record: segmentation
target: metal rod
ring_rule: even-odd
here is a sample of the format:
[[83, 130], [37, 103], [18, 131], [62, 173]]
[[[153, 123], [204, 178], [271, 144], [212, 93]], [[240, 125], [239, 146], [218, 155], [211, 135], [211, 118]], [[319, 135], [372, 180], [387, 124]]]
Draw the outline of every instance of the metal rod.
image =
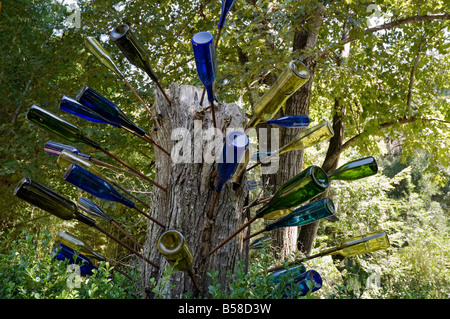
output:
[[155, 82], [157, 86], [160, 90], [165, 98], [169, 105], [170, 106], [171, 106], [171, 102], [167, 96], [164, 90], [161, 86], [159, 82], [160, 81], [157, 81]]
[[213, 211], [215, 207], [218, 197], [220, 193], [218, 192], [216, 192], [215, 197], [214, 197], [212, 205], [208, 214], [208, 218], [211, 220], [213, 216]]
[[124, 247], [134, 254], [142, 259], [154, 267], [158, 269], [160, 268], [159, 266], [141, 254], [128, 245], [124, 243], [115, 237], [104, 230], [99, 226], [95, 224], [92, 226], [116, 242], [120, 245]]
[[99, 150], [115, 160], [128, 168], [137, 174], [144, 179], [148, 181], [159, 188], [165, 192], [168, 190], [153, 180], [149, 178], [140, 172], [138, 171], [128, 164], [105, 149], [101, 147], [98, 147]]
[[141, 176], [133, 172], [128, 171], [121, 168], [105, 162], [99, 160], [91, 157], [89, 160], [93, 162], [102, 166], [106, 167], [123, 172], [136, 177], [141, 178]]
[[115, 181], [111, 180], [110, 180], [113, 185], [122, 191], [126, 194], [134, 199], [143, 205], [147, 208], [150, 208], [150, 205], [149, 205], [130, 192], [129, 191], [125, 189], [117, 183]]
[[243, 241], [246, 241], [251, 238], [262, 233], [266, 231], [267, 230], [263, 229], [259, 231], [244, 238]]
[[133, 131], [127, 128], [122, 126], [121, 128], [136, 136], [141, 139], [154, 145], [160, 149], [169, 156], [171, 155], [163, 148], [146, 134], [144, 136], [140, 135]]
[[123, 79], [126, 84], [131, 90], [136, 97], [137, 97], [141, 104], [142, 104], [149, 114], [149, 115], [153, 117], [153, 115], [148, 107], [139, 95], [127, 80], [125, 77]]
[[212, 117], [214, 128], [217, 128], [215, 113], [215, 110], [214, 103], [215, 102], [211, 101], [211, 107]]
[[149, 142], [153, 144], [157, 147], [167, 155], [170, 156], [170, 153], [157, 143], [151, 139], [149, 135], [147, 134], [144, 135], [144, 136]]
[[[341, 247], [336, 247], [336, 248], [329, 250], [325, 250], [327, 251], [320, 252], [314, 255], [305, 257], [301, 259], [293, 261], [288, 263], [287, 266], [291, 266], [302, 263], [302, 262], [306, 261], [331, 253], [331, 252], [339, 250]], [[284, 265], [282, 266], [278, 266], [268, 269], [267, 272], [273, 272], [279, 270], [284, 269], [285, 266]]]
[[134, 238], [127, 232], [114, 221], [112, 219], [111, 224], [112, 224], [127, 237], [135, 243], [139, 248], [144, 249], [144, 247]]
[[249, 220], [249, 221], [244, 224], [237, 230], [220, 244], [214, 248], [214, 249], [209, 252], [208, 257], [210, 256], [216, 251], [229, 241], [243, 230], [252, 223], [259, 217], [255, 216]]
[[135, 211], [136, 210], [160, 226], [165, 229], [166, 227], [165, 225], [153, 218], [140, 209], [135, 206], [134, 207]]
[[132, 277], [127, 274], [123, 271], [122, 272], [119, 268], [118, 269], [115, 265], [113, 271], [117, 271], [118, 272], [130, 280], [132, 280]]
[[194, 276], [195, 275], [189, 275], [189, 276], [191, 279], [193, 283], [194, 287], [196, 290], [196, 291], [200, 291], [198, 284]]

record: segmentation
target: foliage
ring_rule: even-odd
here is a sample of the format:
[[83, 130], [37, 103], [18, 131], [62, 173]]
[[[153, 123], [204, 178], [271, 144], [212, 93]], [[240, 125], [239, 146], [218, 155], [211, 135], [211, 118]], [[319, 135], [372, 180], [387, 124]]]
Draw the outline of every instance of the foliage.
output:
[[[23, 234], [22, 238], [18, 239], [11, 238], [9, 234], [1, 233], [2, 245], [9, 247], [5, 253], [0, 253], [0, 298], [5, 299], [132, 299], [139, 297], [132, 281], [116, 272], [112, 280], [111, 274], [114, 268], [107, 262], [99, 262], [98, 271], [94, 270], [94, 274], [74, 281], [74, 272], [68, 271], [68, 261], [59, 261], [52, 258], [52, 239], [48, 232], [42, 231], [36, 236]], [[133, 270], [132, 275], [135, 281], [137, 273]]]
[[[265, 249], [262, 249], [253, 256], [253, 261], [249, 266], [248, 271], [246, 266], [243, 262], [239, 261], [238, 269], [234, 274], [228, 273], [230, 283], [228, 287], [221, 287], [216, 278], [218, 274], [218, 270], [213, 270], [207, 274], [211, 279], [211, 284], [209, 287], [209, 293], [213, 299], [281, 299], [285, 291], [284, 287], [293, 283], [293, 277], [284, 278], [276, 285], [274, 285], [270, 275], [272, 274], [267, 271], [271, 266], [273, 261]], [[308, 292], [306, 296], [302, 296], [300, 291], [294, 286], [290, 294], [290, 299], [308, 299], [313, 297], [314, 293]], [[287, 264], [284, 269], [288, 269]]]

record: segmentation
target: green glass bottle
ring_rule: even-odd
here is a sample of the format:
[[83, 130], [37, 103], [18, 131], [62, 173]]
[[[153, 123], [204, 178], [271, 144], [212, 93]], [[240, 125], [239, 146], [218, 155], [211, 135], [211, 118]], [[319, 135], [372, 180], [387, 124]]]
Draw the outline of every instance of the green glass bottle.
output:
[[106, 259], [105, 257], [99, 254], [89, 247], [87, 244], [77, 237], [71, 234], [67, 233], [63, 231], [59, 231], [56, 237], [56, 242], [58, 243], [62, 243], [80, 253], [88, 257], [91, 257], [96, 259], [100, 261], [105, 261]]
[[378, 168], [376, 160], [372, 157], [367, 157], [359, 159], [347, 163], [338, 168], [328, 175], [329, 180], [356, 180], [362, 178], [368, 177], [374, 175], [378, 172]]
[[76, 218], [77, 206], [71, 201], [56, 193], [50, 189], [34, 181], [27, 177], [24, 177], [18, 184], [14, 191], [14, 195], [31, 204], [64, 220], [70, 220]]
[[348, 239], [341, 243], [338, 247], [334, 248], [321, 252], [321, 256], [332, 255], [340, 255], [346, 257], [350, 257], [375, 251], [383, 249], [389, 248], [390, 245], [388, 237], [385, 231], [380, 231], [358, 236]]
[[120, 24], [111, 31], [110, 35], [110, 39], [115, 43], [130, 62], [135, 66], [141, 69], [146, 72], [151, 79], [156, 82], [158, 81], [157, 77], [150, 65], [150, 59], [145, 48], [142, 44], [137, 38], [130, 27], [126, 24]]
[[302, 86], [309, 80], [310, 76], [308, 69], [303, 63], [298, 60], [291, 60], [272, 86], [255, 104], [253, 107], [253, 115], [246, 127], [247, 128], [254, 127], [260, 121], [267, 121], [273, 118], [289, 97], [291, 96]]
[[116, 74], [119, 78], [123, 79], [125, 77], [122, 73], [118, 68], [114, 62], [112, 57], [108, 51], [103, 47], [97, 39], [91, 36], [87, 36], [84, 40], [85, 45], [90, 52], [104, 65]]
[[164, 231], [158, 239], [157, 244], [158, 249], [161, 253], [172, 266], [177, 262], [175, 268], [181, 271], [186, 271], [190, 276], [194, 276], [193, 263], [193, 256], [187, 244], [184, 236], [177, 230], [172, 229]]
[[284, 216], [289, 208], [294, 208], [314, 198], [325, 191], [329, 185], [329, 181], [326, 173], [319, 166], [310, 166], [288, 181], [281, 186], [269, 202], [259, 209], [257, 210], [256, 215], [258, 218], [273, 219]]
[[[359, 236], [353, 237], [342, 242], [337, 246], [319, 252], [319, 253], [302, 258], [288, 263], [289, 266], [302, 263], [306, 261], [314, 259], [320, 257], [332, 255], [340, 255], [344, 257], [350, 257], [358, 255], [372, 252], [383, 249], [389, 248], [390, 244], [386, 231], [380, 231]], [[269, 269], [269, 272], [280, 270], [285, 268], [285, 265], [282, 265]]]
[[334, 133], [332, 126], [328, 121], [324, 121], [324, 122], [309, 128], [306, 130], [298, 133], [290, 142], [279, 149], [277, 153], [276, 151], [270, 156], [280, 155], [286, 152], [294, 150], [302, 150], [312, 146], [330, 138], [333, 137]]
[[26, 117], [27, 120], [65, 139], [75, 143], [81, 143], [86, 144], [97, 149], [100, 148], [98, 144], [85, 136], [78, 127], [68, 122], [46, 110], [36, 105], [32, 105], [27, 114]]

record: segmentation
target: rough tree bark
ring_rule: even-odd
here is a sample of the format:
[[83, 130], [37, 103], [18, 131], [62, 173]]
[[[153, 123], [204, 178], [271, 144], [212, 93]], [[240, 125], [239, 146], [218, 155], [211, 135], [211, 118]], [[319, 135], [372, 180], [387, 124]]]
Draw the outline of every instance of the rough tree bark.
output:
[[[227, 288], [227, 272], [235, 273], [238, 260], [242, 260], [247, 266], [248, 256], [248, 248], [241, 242], [247, 232], [243, 232], [221, 248], [203, 263], [202, 258], [247, 220], [242, 214], [243, 208], [248, 202], [248, 190], [245, 178], [242, 186], [235, 192], [228, 183], [221, 192], [216, 205], [212, 222], [207, 217], [215, 192], [216, 178], [210, 177], [216, 167], [216, 163], [206, 163], [201, 154], [205, 154], [208, 141], [204, 140], [207, 128], [212, 128], [211, 113], [207, 99], [200, 105], [202, 89], [191, 86], [172, 84], [167, 92], [173, 104], [169, 107], [159, 91], [151, 112], [155, 113], [154, 129], [150, 136], [173, 155], [169, 157], [155, 147], [156, 174], [154, 179], [167, 188], [167, 193], [157, 188], [153, 189], [149, 214], [166, 225], [167, 229], [177, 229], [184, 235], [194, 257], [194, 267], [200, 291], [198, 295], [206, 298], [211, 279], [205, 274], [213, 269], [219, 271], [218, 283]], [[147, 232], [144, 255], [161, 266], [159, 270], [147, 264], [143, 265], [144, 289], [148, 298], [155, 298], [149, 279], [153, 277], [159, 282], [168, 263], [156, 248], [157, 240], [164, 229], [149, 221]], [[242, 129], [247, 120], [242, 108], [235, 104], [215, 103], [215, 113], [218, 127], [226, 137], [227, 128]], [[168, 280], [165, 290], [166, 297], [174, 299], [181, 298], [184, 293], [195, 291], [190, 277], [182, 272], [178, 272]], [[191, 160], [186, 163], [175, 163], [173, 159], [176, 146], [180, 146], [179, 137], [172, 135], [178, 127], [189, 135], [182, 137], [183, 151], [191, 152]], [[170, 284], [174, 285], [174, 289], [168, 289]], [[220, 150], [222, 145], [222, 139], [220, 139]]]
[[[302, 24], [297, 27], [294, 34], [293, 47], [293, 52], [307, 52], [315, 48], [318, 36], [318, 31], [322, 23], [324, 9], [323, 5], [319, 4], [311, 15], [302, 19]], [[300, 114], [309, 115], [309, 109], [312, 85], [314, 78], [314, 73], [316, 62], [313, 56], [310, 55], [302, 61], [307, 67], [310, 73], [310, 80], [286, 101], [285, 112], [286, 115], [295, 115]], [[303, 161], [303, 150], [288, 152], [280, 156], [279, 169], [277, 173], [270, 176], [270, 185], [274, 185], [275, 190], [288, 180], [302, 171]], [[293, 252], [297, 250], [298, 231], [297, 227], [288, 227], [277, 230], [271, 231], [272, 240], [272, 244], [276, 249], [277, 253], [275, 257], [282, 259], [290, 256]], [[287, 144], [299, 131], [299, 129], [287, 128], [286, 129], [280, 128], [280, 146]]]
[[[322, 167], [326, 173], [330, 173], [336, 169], [339, 161], [339, 156], [334, 156], [341, 153], [339, 151], [342, 145], [344, 134], [344, 124], [343, 120], [347, 109], [338, 95], [335, 99], [333, 121], [332, 127], [333, 125], [334, 136], [330, 139], [326, 155]], [[298, 249], [306, 255], [310, 255], [320, 223], [320, 221], [318, 221], [302, 227], [298, 239]], [[339, 67], [349, 56], [349, 45], [347, 42], [340, 51], [340, 55], [337, 61]], [[343, 39], [347, 38], [349, 31], [346, 25], [344, 23], [343, 30]], [[328, 196], [328, 190], [319, 196], [314, 200], [318, 200]]]

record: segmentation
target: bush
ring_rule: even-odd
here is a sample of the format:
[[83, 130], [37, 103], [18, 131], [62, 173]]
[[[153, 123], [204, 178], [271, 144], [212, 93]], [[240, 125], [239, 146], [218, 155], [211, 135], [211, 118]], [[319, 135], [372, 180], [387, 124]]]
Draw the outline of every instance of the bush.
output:
[[[3, 251], [0, 255], [0, 298], [5, 299], [123, 299], [138, 298], [133, 282], [124, 276], [115, 273], [113, 280], [111, 273], [113, 269], [108, 262], [99, 262], [98, 271], [94, 270], [94, 274], [90, 276], [80, 277], [71, 271], [67, 261], [59, 261], [52, 258], [51, 236], [44, 230], [35, 236], [23, 234], [23, 238], [12, 240], [8, 234], [0, 233]], [[137, 272], [132, 270], [132, 278], [137, 276]]]

